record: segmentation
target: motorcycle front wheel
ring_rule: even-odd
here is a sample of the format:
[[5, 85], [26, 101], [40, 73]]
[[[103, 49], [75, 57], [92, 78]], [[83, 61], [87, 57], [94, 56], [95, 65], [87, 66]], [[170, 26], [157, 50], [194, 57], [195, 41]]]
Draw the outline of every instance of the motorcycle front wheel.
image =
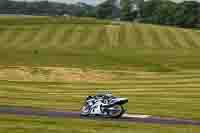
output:
[[84, 105], [81, 109], [81, 114], [79, 115], [83, 116], [87, 116], [90, 115], [90, 106], [86, 104], [87, 105]]
[[117, 118], [121, 117], [124, 113], [125, 111], [122, 105], [116, 105], [112, 107], [110, 108], [112, 108], [110, 112], [109, 111], [109, 116], [112, 118]]

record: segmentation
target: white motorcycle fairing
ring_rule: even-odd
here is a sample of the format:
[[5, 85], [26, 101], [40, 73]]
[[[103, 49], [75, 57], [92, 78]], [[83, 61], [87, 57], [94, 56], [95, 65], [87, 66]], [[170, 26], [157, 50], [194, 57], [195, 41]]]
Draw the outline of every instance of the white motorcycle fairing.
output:
[[102, 110], [101, 109], [102, 105], [105, 105], [100, 101], [96, 101], [95, 104], [94, 104], [89, 108], [91, 108], [90, 113], [92, 115], [101, 115], [102, 114]]

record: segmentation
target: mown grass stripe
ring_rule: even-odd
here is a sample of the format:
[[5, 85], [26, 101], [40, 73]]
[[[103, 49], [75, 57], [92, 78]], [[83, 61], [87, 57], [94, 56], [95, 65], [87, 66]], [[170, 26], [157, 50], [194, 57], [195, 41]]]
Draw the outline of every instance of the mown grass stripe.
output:
[[33, 30], [27, 33], [26, 34], [24, 38], [18, 43], [22, 44], [15, 49], [22, 50], [33, 50], [28, 48], [30, 47], [28, 46], [32, 45], [33, 39], [34, 41], [35, 36], [37, 36], [37, 35], [40, 31], [40, 29], [36, 30]]
[[104, 51], [104, 49], [106, 49], [110, 47], [108, 41], [109, 43], [109, 39], [107, 35], [108, 34], [104, 34], [107, 32], [107, 28], [104, 26], [103, 27], [102, 25], [101, 30], [99, 34], [99, 41], [102, 43], [97, 43], [97, 46], [96, 47], [101, 50]]
[[129, 25], [121, 25], [120, 28], [119, 33], [119, 37], [118, 35], [119, 38], [118, 39], [119, 43], [118, 41], [119, 45], [119, 47], [123, 46], [128, 47], [130, 45], [131, 47], [130, 43], [132, 43], [128, 41], [128, 36], [130, 35], [129, 32], [130, 34], [129, 30], [131, 30], [126, 27]]
[[[57, 100], [64, 101], [70, 100], [72, 97], [76, 97], [77, 99], [83, 97], [85, 97], [89, 94], [96, 94], [96, 92], [95, 91], [91, 91], [89, 92], [84, 92], [78, 93], [74, 92], [64, 93], [62, 95], [51, 93], [47, 95], [42, 94], [38, 93], [27, 93], [20, 96], [20, 93], [15, 94], [17, 93], [10, 94], [7, 96], [0, 96], [0, 98], [1, 100], [6, 99], [10, 100], [15, 99], [19, 99], [34, 100], [38, 99], [39, 100], [51, 100], [53, 101]], [[184, 97], [189, 99], [193, 99], [198, 100], [200, 99], [198, 96], [200, 95], [196, 94], [199, 92], [187, 93], [189, 92], [182, 92], [184, 93], [179, 92], [173, 93], [175, 92], [150, 92], [146, 93], [142, 92], [116, 92], [116, 91], [112, 93], [115, 94], [120, 95], [118, 94], [125, 95], [134, 96], [129, 98], [132, 99], [134, 97], [142, 96], [140, 98], [148, 99], [146, 98], [149, 97], [154, 96], [161, 99], [168, 99], [172, 97], [173, 98], [172, 100], [176, 98], [179, 99], [184, 99]], [[79, 100], [74, 99], [70, 102], [77, 101]], [[171, 95], [166, 95], [170, 93]], [[53, 98], [54, 96], [55, 98], [55, 99]], [[195, 102], [198, 103], [198, 101]], [[193, 100], [189, 100], [191, 101]], [[189, 97], [190, 96], [192, 97]], [[142, 101], [141, 102], [142, 104]]]
[[[99, 39], [100, 34], [102, 34], [101, 29], [102, 31], [102, 28], [97, 26], [93, 26], [95, 27], [92, 27], [90, 31], [86, 34], [89, 34], [87, 35], [87, 39], [85, 40], [84, 44], [86, 48], [90, 48], [97, 49], [99, 43], [100, 45], [101, 43], [101, 42]], [[95, 40], [99, 40], [98, 42]]]
[[181, 76], [178, 77], [174, 76], [162, 77], [158, 76], [157, 78], [155, 77], [148, 77], [150, 78], [146, 77], [139, 77], [129, 76], [125, 76], [123, 77], [119, 77], [112, 80], [134, 80], [132, 81], [137, 80], [141, 80], [146, 81], [146, 80], [150, 81], [154, 81], [158, 80], [162, 81], [167, 80], [171, 81], [172, 80], [183, 80], [187, 79], [190, 80], [199, 79], [200, 77], [200, 76], [187, 76], [183, 77], [185, 76], [179, 77]]
[[150, 35], [147, 28], [144, 28], [144, 26], [142, 24], [140, 28], [141, 32], [141, 37], [143, 38], [145, 47], [150, 48], [155, 48], [156, 47], [154, 43], [153, 45], [153, 40], [152, 35], [151, 33]]
[[33, 30], [26, 32], [28, 31], [24, 28], [25, 29], [21, 29], [19, 32], [19, 33], [16, 38], [9, 47], [10, 48], [12, 48], [22, 50], [21, 47], [23, 47], [24, 44], [25, 46], [25, 43], [23, 43], [23, 40], [29, 36], [29, 35], [32, 31]]
[[[78, 42], [82, 42], [78, 45], [76, 45], [76, 47], [81, 48], [87, 48], [89, 44], [88, 43], [88, 39], [92, 36], [94, 35], [90, 33], [92, 33], [92, 29], [95, 27], [91, 26], [91, 28], [89, 25], [85, 25], [82, 30], [81, 32], [80, 39], [79, 37]], [[94, 39], [93, 37], [92, 39]]]
[[40, 48], [45, 49], [50, 48], [50, 46], [52, 42], [52, 41], [55, 37], [56, 33], [58, 30], [59, 25], [57, 26], [48, 26], [49, 31], [48, 29], [48, 31], [43, 37], [40, 43], [41, 43]]
[[119, 46], [119, 37], [120, 27], [118, 26], [109, 25], [105, 27], [106, 30], [105, 35], [108, 39], [106, 43], [107, 47], [112, 48]]
[[158, 27], [150, 26], [146, 28], [147, 32], [151, 38], [152, 43], [154, 46], [152, 47], [157, 48], [165, 48], [164, 40], [161, 40], [161, 38], [159, 32], [158, 33], [159, 28]]
[[7, 44], [3, 46], [5, 47], [3, 48], [9, 48], [12, 44], [12, 43], [16, 41], [14, 40], [16, 40], [18, 36], [21, 32], [17, 30], [13, 30], [7, 34], [6, 40], [3, 41], [4, 44]]
[[[104, 90], [115, 89], [125, 89], [134, 88], [132, 89], [147, 88], [147, 89], [150, 88], [154, 87], [157, 88], [163, 88], [161, 89], [168, 88], [177, 88], [175, 87], [179, 88], [183, 87], [184, 88], [195, 88], [200, 87], [200, 84], [198, 83], [173, 83], [169, 84], [163, 83], [164, 84], [160, 83], [147, 83], [145, 84], [139, 83], [135, 84], [114, 84], [116, 85], [111, 84], [107, 84], [91, 85], [77, 85], [73, 84], [71, 85], [57, 86], [58, 89], [100, 89]], [[55, 89], [55, 87], [53, 86], [48, 86], [46, 87], [41, 87], [39, 88], [44, 88]]]
[[[194, 42], [199, 49], [200, 45], [200, 33], [192, 31], [188, 31], [188, 36], [190, 36], [190, 37]], [[189, 38], [188, 37], [188, 39], [189, 39]]]
[[154, 28], [157, 32], [158, 36], [157, 36], [160, 43], [162, 45], [161, 48], [174, 48], [173, 43], [172, 45], [171, 40], [168, 40], [170, 39], [165, 36], [167, 36], [165, 32], [162, 31], [166, 29], [165, 28], [154, 26], [151, 28], [155, 27]]
[[141, 31], [141, 29], [142, 25], [137, 24], [133, 24], [132, 29], [132, 34], [131, 39], [132, 37], [134, 41], [135, 39], [134, 43], [135, 41], [135, 46], [138, 48], [144, 48], [145, 47], [145, 43], [146, 43], [143, 37], [144, 37]]
[[[40, 86], [36, 87], [32, 87], [26, 86], [28, 87], [20, 86], [7, 86], [5, 85], [0, 87], [1, 88], [0, 92], [5, 91], [14, 92], [18, 92], [22, 93], [24, 90], [24, 92], [35, 93], [56, 93], [73, 92], [77, 92], [97, 91], [101, 90], [104, 91], [143, 91], [144, 93], [148, 93], [150, 91], [154, 92], [155, 91], [175, 92], [199, 92], [199, 86], [179, 86], [175, 85], [167, 86], [141, 86], [137, 85], [137, 87], [134, 85], [122, 86], [118, 87], [117, 85], [112, 85], [108, 86], [103, 85], [87, 86], [87, 85], [83, 87], [84, 86], [75, 86], [77, 85], [71, 86], [56, 86], [58, 87], [46, 86], [42, 87]], [[107, 89], [102, 88], [104, 87], [107, 87]]]
[[[0, 96], [0, 99], [11, 99], [9, 100], [16, 99], [21, 99], [34, 100], [38, 99], [39, 100], [46, 100], [50, 99], [55, 101], [56, 100], [65, 101], [70, 100], [70, 97], [77, 96], [87, 96], [89, 94], [94, 94], [97, 92], [95, 91], [89, 91], [85, 92], [79, 92], [81, 93], [73, 92], [66, 92], [61, 95], [60, 95], [57, 93], [50, 93], [46, 95], [38, 93], [24, 93], [20, 95], [20, 93], [10, 93], [6, 96]], [[142, 92], [127, 91], [129, 92], [122, 91], [124, 92], [116, 91], [112, 91], [112, 93], [116, 94], [127, 95], [138, 96], [142, 96], [146, 97], [151, 96], [161, 97], [162, 99], [162, 96], [170, 97], [178, 98], [182, 98], [191, 96], [191, 98], [195, 98], [200, 99], [198, 94], [196, 94], [200, 92], [168, 92], [164, 91], [160, 92], [150, 92], [145, 93], [141, 91]], [[169, 93], [171, 94], [170, 96], [168, 95]], [[160, 94], [161, 96], [159, 96]], [[74, 100], [76, 100], [75, 98]], [[67, 96], [69, 97], [66, 97]], [[163, 98], [164, 100], [164, 97]]]
[[190, 48], [191, 46], [186, 42], [182, 33], [182, 30], [178, 29], [172, 29], [171, 27], [172, 33], [173, 31], [175, 36], [176, 36], [178, 42], [179, 40], [179, 44], [180, 44], [182, 48]]
[[69, 31], [70, 28], [71, 32], [74, 27], [70, 26], [72, 27], [64, 26], [63, 28], [62, 26], [62, 31], [61, 32], [58, 40], [57, 41], [58, 44], [62, 44], [59, 46], [63, 46], [68, 35]]
[[[84, 89], [91, 88], [100, 88], [98, 89], [106, 88], [110, 89], [110, 88], [114, 89], [131, 88], [146, 88], [150, 87], [148, 88], [157, 87], [163, 88], [170, 87], [168, 88], [179, 87], [177, 88], [183, 87], [184, 89], [184, 87], [188, 88], [192, 87], [190, 88], [200, 87], [200, 84], [198, 83], [184, 83], [186, 84], [182, 83], [176, 84], [177, 83], [172, 84], [168, 84], [164, 83], [163, 84], [159, 83], [154, 84], [148, 83], [150, 84], [127, 84], [129, 85], [125, 84], [114, 84], [116, 85], [110, 84], [99, 84], [98, 86], [96, 85], [83, 85], [85, 86], [81, 85], [83, 86], [79, 85], [81, 86], [71, 85], [66, 85], [61, 87], [71, 88], [76, 89], [74, 88], [80, 89], [80, 88]], [[52, 88], [49, 86], [48, 86], [48, 87]], [[62, 86], [57, 86], [60, 87]]]
[[170, 41], [168, 37], [165, 37], [169, 35], [165, 34], [167, 33], [163, 31], [166, 30], [166, 27], [165, 27], [153, 26], [152, 29], [154, 27], [155, 31], [156, 29], [159, 36], [161, 44], [162, 42], [162, 47], [165, 48], [174, 48], [173, 44], [171, 43], [171, 39]]
[[7, 30], [3, 32], [0, 38], [0, 44], [2, 48], [7, 45], [6, 40], [8, 40], [10, 33], [11, 35], [12, 30]]
[[52, 27], [48, 25], [44, 27], [40, 30], [40, 34], [39, 32], [36, 37], [34, 37], [38, 39], [34, 40], [34, 46], [31, 46], [31, 48], [36, 49], [34, 48], [40, 49], [45, 46], [47, 46], [50, 44], [46, 43], [49, 41], [51, 32], [52, 32]]
[[0, 36], [1, 36], [8, 30], [6, 28], [2, 27], [0, 27]]
[[[88, 89], [82, 88], [77, 89], [69, 88], [51, 88], [51, 90], [46, 87], [47, 88], [35, 88], [11, 87], [6, 87], [8, 88], [3, 88], [0, 90], [1, 96], [17, 95], [23, 96], [24, 95], [32, 95], [45, 96], [49, 95], [60, 96], [65, 95], [71, 93], [75, 93], [79, 94], [89, 92], [96, 92], [100, 91], [98, 88], [93, 89], [89, 88]], [[155, 93], [165, 92], [172, 93], [172, 95], [176, 93], [193, 93], [195, 94], [200, 93], [200, 90], [197, 88], [175, 88], [177, 87], [166, 88], [160, 87], [162, 88], [141, 88], [143, 87], [135, 88], [127, 87], [119, 89], [111, 88], [108, 89], [110, 90], [103, 90], [101, 91], [117, 92], [128, 92], [140, 93], [146, 94], [153, 93], [157, 94]], [[6, 94], [7, 94], [8, 92], [8, 95], [3, 95]]]
[[38, 30], [36, 34], [30, 43], [28, 45], [27, 44], [25, 48], [28, 49], [34, 49], [32, 50], [36, 49], [40, 49], [39, 48], [40, 45], [44, 45], [47, 43], [43, 44], [42, 41], [42, 40], [45, 35], [46, 34], [50, 31], [49, 30], [47, 26], [43, 26], [45, 27], [41, 27], [40, 30]]
[[[80, 40], [81, 37], [81, 33], [83, 29], [83, 26], [81, 25], [77, 25], [76, 29], [75, 27], [73, 34], [72, 32], [72, 36], [68, 42], [68, 46], [71, 48], [76, 48], [76, 46], [81, 45], [78, 43], [81, 43], [77, 40]], [[77, 37], [74, 37], [75, 36]]]
[[127, 24], [125, 24], [121, 25], [119, 36], [119, 43], [121, 47], [133, 48], [137, 48], [138, 42], [135, 40], [139, 39], [137, 37], [138, 32], [137, 34], [134, 30], [134, 25], [129, 23]]
[[194, 40], [193, 41], [193, 36], [190, 36], [189, 32], [188, 34], [189, 31], [182, 30], [178, 31], [180, 32], [184, 39], [185, 43], [186, 43], [192, 48], [198, 48], [198, 46]]
[[64, 27], [64, 32], [59, 41], [60, 44], [63, 44], [59, 47], [62, 49], [66, 49], [65, 48], [69, 47], [70, 38], [71, 40], [73, 37], [74, 32], [76, 32], [77, 25], [66, 25], [65, 29]]
[[[112, 34], [110, 37], [109, 35], [107, 40], [106, 38], [106, 44], [109, 44], [109, 46], [115, 44], [122, 45], [118, 43], [121, 41], [119, 39], [115, 39], [113, 38], [118, 38], [119, 34], [117, 36], [117, 32], [121, 31], [121, 29], [123, 33], [124, 32], [123, 29], [126, 33], [130, 31], [129, 30], [132, 24], [128, 24], [126, 25], [116, 26], [110, 25], [105, 26], [108, 31], [109, 29]], [[189, 42], [189, 40], [191, 44], [197, 44], [196, 39], [191, 39], [190, 41], [189, 37], [186, 41], [183, 41], [184, 39], [185, 38], [180, 35], [181, 32], [184, 32], [183, 29], [176, 29], [168, 28], [173, 30], [171, 31], [175, 33], [173, 34], [177, 36], [174, 38], [179, 38], [178, 44], [180, 44], [180, 47], [185, 47], [189, 48], [190, 46], [185, 42]], [[156, 45], [158, 44], [160, 44], [161, 39], [158, 37], [161, 37], [158, 30], [162, 29], [163, 31], [165, 28], [161, 29], [163, 28], [157, 27], [159, 26], [153, 26], [154, 27], [155, 27], [155, 30], [152, 30], [153, 34], [155, 34], [151, 37], [147, 36], [146, 37], [142, 39], [144, 39], [145, 44], [151, 43], [155, 43], [156, 44], [155, 46], [151, 46], [154, 47], [158, 47]], [[139, 27], [140, 31], [142, 31], [142, 34], [147, 34], [147, 31], [152, 28], [152, 27], [152, 25], [135, 24], [135, 27]], [[43, 42], [48, 43], [52, 37], [49, 37], [49, 35], [52, 36], [53, 34], [44, 33], [47, 34], [41, 41], [43, 40]], [[130, 41], [126, 41], [126, 37], [131, 38], [131, 35], [125, 35], [125, 38], [123, 37], [121, 37], [125, 39], [122, 39], [124, 42], [124, 44], [129, 44], [132, 46], [132, 44]], [[45, 28], [50, 28], [51, 30], [49, 31], [53, 32], [53, 25], [46, 25], [47, 27]], [[11, 28], [8, 30], [19, 30], [19, 28]], [[86, 40], [87, 36], [85, 39], [81, 34], [82, 38], [82, 39], [80, 38], [78, 39], [79, 41], [83, 39]], [[115, 32], [114, 28], [115, 29], [114, 27], [120, 27], [120, 31], [118, 28]], [[116, 40], [117, 43], [111, 43], [112, 41], [110, 40]], [[89, 25], [85, 25], [82, 27], [86, 27]], [[30, 28], [27, 26], [24, 29]], [[139, 32], [136, 32], [136, 36], [138, 33], [141, 34]], [[142, 28], [146, 26], [148, 28]], [[86, 32], [88, 28], [85, 28]], [[55, 39], [60, 37], [54, 37]], [[122, 27], [124, 26], [125, 28], [126, 29], [122, 28]], [[190, 32], [190, 30], [186, 31], [189, 32]], [[74, 24], [70, 24], [70, 26], [72, 25]], [[17, 44], [20, 39], [19, 40], [18, 39]], [[99, 24], [98, 27], [100, 27]], [[128, 46], [125, 47], [129, 47], [129, 45]], [[148, 48], [150, 46], [149, 44]], [[78, 25], [77, 23], [76, 26]], [[29, 30], [32, 28], [28, 29]], [[143, 36], [145, 35], [140, 35]], [[188, 34], [187, 37], [189, 36]], [[96, 24], [95, 26], [97, 26]], [[192, 30], [191, 32], [193, 32]], [[174, 40], [173, 38], [172, 40]], [[146, 43], [145, 41], [146, 39]], [[34, 30], [34, 27], [33, 28]], [[109, 40], [111, 41], [108, 41]], [[141, 44], [141, 41], [140, 42]], [[160, 43], [157, 43], [158, 42]]]
[[35, 44], [34, 43], [38, 38], [39, 40], [38, 36], [41, 31], [42, 31], [42, 27], [39, 28], [34, 30], [33, 30], [28, 33], [27, 34], [26, 38], [25, 36], [21, 43], [23, 45], [18, 46], [20, 47], [16, 49], [23, 50], [34, 50], [32, 49]]
[[65, 86], [84, 86], [90, 86], [105, 85], [110, 86], [114, 85], [119, 86], [117, 85], [124, 86], [130, 86], [138, 84], [141, 85], [148, 85], [152, 84], [157, 85], [170, 85], [184, 84], [182, 85], [193, 84], [191, 83], [198, 85], [199, 81], [199, 79], [191, 80], [185, 79], [187, 80], [175, 80], [177, 81], [169, 80], [160, 80], [162, 81], [156, 80], [148, 80], [144, 81], [136, 80], [124, 80], [106, 81], [95, 81], [87, 82], [89, 81], [75, 82], [76, 81], [68, 82], [70, 81], [62, 82], [47, 82], [31, 81], [27, 81], [23, 82], [15, 81], [9, 82], [9, 85], [15, 85], [16, 83], [19, 84], [30, 86], [34, 86], [35, 83], [45, 86], [60, 86], [58, 87]]
[[76, 25], [76, 26], [70, 34], [72, 35], [69, 36], [69, 40], [68, 38], [66, 43], [68, 48], [72, 48], [78, 46], [76, 45], [80, 45], [78, 41], [79, 40], [81, 35], [82, 25], [78, 25], [80, 24]]
[[162, 31], [164, 31], [166, 36], [168, 39], [168, 41], [169, 39], [172, 44], [173, 44], [174, 48], [182, 48], [182, 44], [181, 46], [180, 41], [178, 41], [178, 39], [175, 33], [175, 31], [172, 31], [171, 28], [167, 28]]
[[62, 25], [58, 25], [54, 27], [53, 28], [51, 34], [49, 35], [49, 39], [47, 43], [49, 43], [47, 45], [42, 48], [56, 49], [60, 47], [60, 45], [63, 45], [57, 42], [60, 42], [57, 40], [60, 40], [60, 37], [63, 35], [64, 29], [63, 30], [64, 26]]

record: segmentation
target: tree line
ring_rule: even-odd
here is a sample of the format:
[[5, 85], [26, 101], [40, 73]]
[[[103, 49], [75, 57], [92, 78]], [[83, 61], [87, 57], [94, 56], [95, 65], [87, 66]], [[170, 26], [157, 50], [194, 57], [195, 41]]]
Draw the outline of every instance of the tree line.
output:
[[60, 3], [48, 1], [49, 0], [38, 1], [28, 2], [24, 0], [25, 1], [20, 1], [4, 0], [0, 0], [0, 14], [16, 14], [35, 15], [42, 15], [55, 16], [67, 14], [73, 16], [89, 16], [94, 17], [94, 7], [86, 4], [85, 3], [69, 4]]
[[95, 17], [99, 19], [108, 19], [112, 20], [115, 19], [119, 19], [122, 21], [137, 21], [145, 23], [159, 24], [164, 25], [171, 25], [176, 26], [193, 28], [200, 27], [200, 3], [196, 1], [185, 1], [181, 3], [177, 3], [167, 0], [150, 0], [146, 1], [142, 0], [121, 0], [120, 4], [116, 4], [116, 0], [108, 0], [96, 6], [92, 6], [81, 2], [74, 4], [67, 4], [45, 1], [29, 2], [23, 1], [19, 2], [8, 0], [0, 0], [0, 14], [16, 14], [39, 15], [47, 15], [51, 16], [58, 15], [58, 16], [66, 14], [68, 15], [82, 17]]
[[[146, 1], [142, 0], [121, 0], [121, 8], [117, 10], [120, 10], [120, 19], [123, 21], [137, 21], [145, 23], [157, 24], [164, 25], [169, 25], [182, 27], [189, 28], [193, 28], [200, 27], [200, 3], [196, 1], [185, 1], [180, 3], [176, 3], [169, 0], [150, 0]], [[110, 17], [112, 11], [111, 4], [108, 2], [109, 0], [98, 6], [97, 17], [104, 18]], [[137, 7], [135, 10], [133, 5], [137, 5]]]
[[176, 3], [166, 0], [151, 0], [144, 3], [141, 8], [141, 21], [147, 23], [159, 24], [166, 25], [171, 25], [176, 26], [193, 28], [200, 27], [200, 3], [195, 1], [185, 1], [181, 3]]

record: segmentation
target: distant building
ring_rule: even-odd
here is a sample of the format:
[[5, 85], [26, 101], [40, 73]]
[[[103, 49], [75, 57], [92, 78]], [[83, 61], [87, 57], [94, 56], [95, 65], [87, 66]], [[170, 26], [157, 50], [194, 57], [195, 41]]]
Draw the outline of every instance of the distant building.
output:
[[69, 14], [63, 14], [63, 16], [67, 17], [71, 17], [70, 16]]
[[[140, 9], [142, 5], [144, 2], [144, 0], [131, 0], [133, 5], [132, 6], [132, 10], [133, 12], [137, 12], [137, 17], [135, 18], [140, 18], [141, 14]], [[135, 19], [135, 21], [136, 21], [136, 20]]]
[[134, 11], [136, 11], [140, 10], [141, 5], [144, 3], [144, 0], [130, 0], [132, 4], [132, 10]]

